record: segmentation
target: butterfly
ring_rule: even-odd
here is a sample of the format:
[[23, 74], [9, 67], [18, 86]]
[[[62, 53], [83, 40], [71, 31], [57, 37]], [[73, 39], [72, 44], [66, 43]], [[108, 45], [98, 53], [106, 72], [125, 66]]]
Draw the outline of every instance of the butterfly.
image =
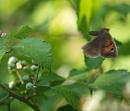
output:
[[116, 44], [114, 40], [109, 32], [109, 29], [107, 28], [103, 28], [98, 31], [90, 31], [89, 34], [93, 36], [97, 36], [95, 38], [88, 43], [86, 44], [82, 47], [84, 55], [89, 57], [93, 57], [94, 58], [99, 56], [108, 57], [116, 57], [118, 54], [118, 52]]

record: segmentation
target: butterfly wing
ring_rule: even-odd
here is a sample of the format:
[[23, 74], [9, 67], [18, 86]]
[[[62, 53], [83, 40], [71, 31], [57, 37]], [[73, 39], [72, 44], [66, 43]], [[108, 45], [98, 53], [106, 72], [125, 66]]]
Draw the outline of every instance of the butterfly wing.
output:
[[106, 57], [116, 57], [118, 54], [116, 44], [114, 40], [109, 33], [110, 32], [106, 33], [102, 39], [103, 44], [102, 42], [101, 45], [101, 56]]
[[101, 35], [103, 31], [107, 31], [108, 33], [109, 29], [107, 28], [103, 28], [99, 31], [89, 31], [89, 35], [96, 36], [100, 35], [100, 33]]
[[105, 28], [100, 29], [102, 30], [95, 32], [97, 31], [91, 32], [91, 35], [95, 35], [96, 37], [96, 38], [89, 42], [89, 43], [82, 47], [83, 51], [86, 56], [93, 57], [101, 56], [106, 57], [116, 57], [118, 54], [116, 45], [114, 39], [113, 40], [109, 32], [109, 29]]
[[94, 57], [100, 56], [100, 45], [99, 38], [95, 37], [97, 38], [94, 39], [90, 42], [86, 44], [82, 47], [83, 51], [86, 56], [96, 58]]

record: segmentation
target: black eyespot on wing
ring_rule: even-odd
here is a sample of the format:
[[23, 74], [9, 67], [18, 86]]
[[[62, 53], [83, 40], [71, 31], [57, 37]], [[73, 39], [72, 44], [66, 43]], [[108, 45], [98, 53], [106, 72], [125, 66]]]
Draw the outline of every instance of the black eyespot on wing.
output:
[[115, 50], [113, 49], [115, 48], [111, 48], [111, 51]]

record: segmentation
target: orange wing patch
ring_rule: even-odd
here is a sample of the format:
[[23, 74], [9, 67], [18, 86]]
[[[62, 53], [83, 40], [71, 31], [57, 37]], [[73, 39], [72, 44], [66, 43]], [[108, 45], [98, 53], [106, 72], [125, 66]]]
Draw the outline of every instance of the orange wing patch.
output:
[[116, 48], [113, 41], [109, 40], [108, 39], [105, 43], [103, 49], [102, 47], [101, 55], [105, 57], [116, 57], [117, 53], [116, 55]]
[[103, 47], [103, 51], [107, 53], [111, 52], [113, 50], [114, 46], [113, 44], [112, 44], [108, 46], [104, 48]]

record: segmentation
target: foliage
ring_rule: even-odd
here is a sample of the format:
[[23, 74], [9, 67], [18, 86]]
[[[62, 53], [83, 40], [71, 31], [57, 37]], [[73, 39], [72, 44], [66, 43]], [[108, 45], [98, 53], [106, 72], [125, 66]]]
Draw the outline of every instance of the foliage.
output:
[[[8, 111], [13, 110], [18, 110], [13, 107], [14, 103], [17, 104], [16, 100], [20, 101], [20, 104], [24, 103], [29, 111], [33, 110], [38, 111], [65, 111], [63, 110], [72, 111], [77, 111], [82, 110], [82, 106], [84, 105], [84, 98], [88, 97], [93, 97], [99, 90], [103, 91], [106, 101], [110, 96], [110, 98], [120, 102], [122, 101], [128, 102], [130, 98], [125, 95], [125, 89], [130, 80], [130, 71], [123, 69], [115, 69], [111, 70], [111, 68], [106, 71], [103, 63], [109, 59], [101, 57], [93, 58], [84, 56], [84, 61], [85, 67], [80, 69], [77, 68], [73, 69], [69, 72], [67, 77], [62, 77], [66, 71], [62, 70], [58, 72], [57, 67], [59, 67], [63, 62], [59, 56], [53, 48], [62, 46], [62, 42], [55, 43], [54, 38], [57, 39], [55, 36], [62, 36], [57, 33], [53, 35], [52, 31], [49, 32], [49, 26], [50, 18], [52, 18], [53, 13], [50, 17], [46, 17], [44, 22], [38, 26], [32, 29], [31, 27], [25, 25], [19, 28], [11, 33], [6, 33], [8, 34], [0, 37], [0, 72], [1, 76], [0, 81], [0, 106], [6, 105], [8, 107]], [[81, 34], [85, 40], [89, 41], [91, 39], [88, 32], [91, 30], [97, 30], [102, 27], [106, 27], [106, 18], [114, 12], [118, 14], [119, 22], [124, 23], [126, 18], [130, 11], [130, 5], [122, 3], [118, 4], [106, 4], [101, 0], [70, 0], [69, 2], [71, 5], [77, 16], [77, 24], [78, 30]], [[128, 41], [124, 44], [118, 40], [115, 39], [119, 51], [119, 55], [129, 55], [130, 51], [128, 51], [130, 41]], [[27, 17], [28, 14], [33, 11], [35, 7], [30, 8], [27, 4], [22, 6], [27, 8], [25, 16]], [[33, 0], [32, 6], [38, 5], [42, 1], [38, 2]], [[50, 3], [50, 7], [54, 2], [48, 1], [44, 1], [43, 4]], [[41, 34], [44, 34], [42, 33], [46, 34], [43, 41], [40, 34]], [[114, 63], [114, 59], [108, 58], [112, 60], [112, 66]], [[54, 58], [57, 62], [58, 61], [56, 65], [53, 60]], [[42, 31], [39, 35], [36, 31]], [[70, 35], [65, 33], [65, 37], [68, 36]], [[72, 51], [70, 55], [74, 56]], [[56, 6], [59, 4], [56, 2]], [[64, 59], [68, 59], [65, 56]], [[64, 42], [68, 40], [67, 38]], [[98, 111], [97, 109], [93, 111]], [[44, 29], [43, 31], [40, 29]]]
[[91, 87], [96, 88], [100, 88], [107, 92], [107, 93], [111, 93], [115, 96], [122, 97], [123, 95], [123, 89], [125, 86], [128, 81], [129, 83], [130, 77], [130, 73], [125, 70], [112, 70], [110, 71], [109, 71], [104, 74], [103, 74], [96, 79], [94, 83], [90, 84]]

